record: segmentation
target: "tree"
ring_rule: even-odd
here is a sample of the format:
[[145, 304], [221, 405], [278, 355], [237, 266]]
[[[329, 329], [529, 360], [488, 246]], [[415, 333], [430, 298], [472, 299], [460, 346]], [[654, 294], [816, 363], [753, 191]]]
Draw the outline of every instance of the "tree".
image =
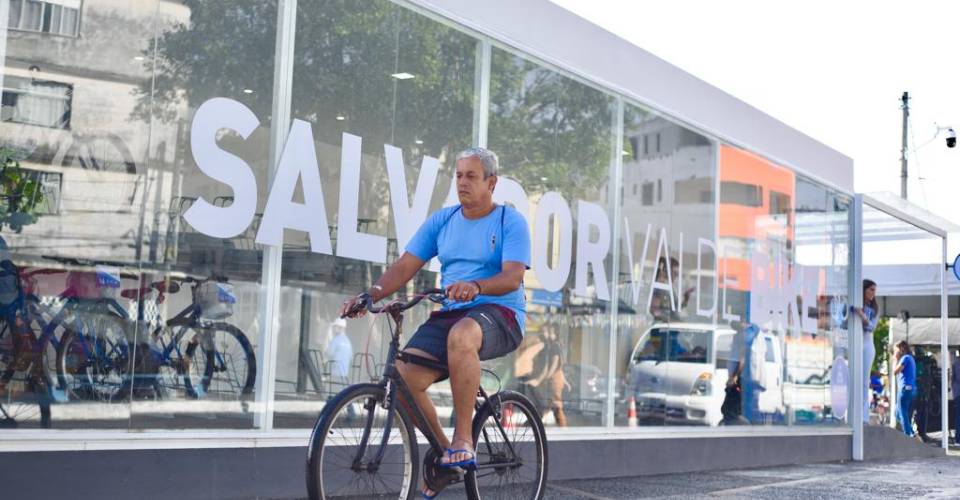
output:
[[889, 351], [888, 347], [889, 339], [889, 319], [884, 317], [880, 319], [876, 327], [873, 332], [873, 341], [876, 355], [870, 371], [882, 371], [887, 365], [889, 358]]
[[0, 147], [0, 231], [5, 225], [17, 233], [22, 231], [23, 227], [36, 222], [38, 216], [37, 211], [38, 207], [43, 200], [43, 194], [38, 179], [20, 167], [20, 160], [22, 156], [14, 149], [6, 147]]
[[[317, 142], [338, 145], [343, 131], [364, 137], [364, 152], [379, 159], [384, 143], [404, 148], [406, 164], [418, 167], [423, 154], [447, 159], [445, 167], [451, 170], [450, 155], [472, 143], [477, 39], [385, 0], [359, 2], [348, 0], [298, 2], [293, 78], [292, 116], [312, 121]], [[497, 49], [494, 57], [491, 80], [490, 144], [498, 149], [505, 174], [515, 178], [532, 193], [564, 186], [578, 194], [606, 183], [611, 152], [611, 97], [582, 83]], [[277, 7], [273, 0], [238, 3], [229, 0], [185, 1], [191, 10], [190, 23], [173, 25], [159, 35], [154, 81], [146, 80], [137, 91], [138, 104], [134, 113], [144, 120], [150, 116], [169, 121], [182, 118], [184, 100], [190, 109], [215, 96], [228, 96], [244, 102], [269, 127], [272, 96]], [[415, 75], [404, 81], [390, 76], [401, 72]], [[145, 64], [152, 64], [151, 49], [144, 51]], [[379, 186], [380, 195], [386, 196], [386, 186]]]

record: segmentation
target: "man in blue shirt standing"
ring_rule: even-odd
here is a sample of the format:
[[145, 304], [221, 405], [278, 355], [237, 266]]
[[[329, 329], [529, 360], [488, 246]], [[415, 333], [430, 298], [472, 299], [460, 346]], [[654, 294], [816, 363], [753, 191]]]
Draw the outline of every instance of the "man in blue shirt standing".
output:
[[[454, 404], [455, 426], [452, 441], [440, 443], [449, 451], [441, 458], [442, 465], [469, 468], [476, 464], [472, 440], [472, 420], [480, 379], [480, 361], [501, 357], [515, 350], [522, 340], [525, 320], [524, 274], [530, 263], [530, 237], [526, 220], [517, 210], [494, 203], [492, 197], [497, 181], [498, 158], [494, 153], [483, 148], [469, 148], [456, 156], [456, 187], [460, 205], [439, 209], [427, 219], [407, 245], [404, 253], [367, 292], [345, 302], [340, 315], [350, 313], [368, 294], [375, 302], [399, 290], [434, 256], [441, 262], [441, 281], [447, 299], [441, 310], [434, 313], [413, 335], [404, 349], [408, 353], [440, 361], [448, 366]], [[397, 367], [413, 394], [415, 404], [421, 409], [433, 432], [442, 442], [445, 438], [435, 408], [426, 391], [443, 374], [431, 368], [399, 361]], [[433, 498], [438, 493], [424, 487], [424, 497]]]
[[917, 391], [916, 384], [916, 365], [909, 344], [905, 341], [901, 341], [896, 344], [897, 365], [894, 371], [897, 377], [897, 419], [900, 424], [905, 435], [914, 436], [911, 418], [912, 404]]

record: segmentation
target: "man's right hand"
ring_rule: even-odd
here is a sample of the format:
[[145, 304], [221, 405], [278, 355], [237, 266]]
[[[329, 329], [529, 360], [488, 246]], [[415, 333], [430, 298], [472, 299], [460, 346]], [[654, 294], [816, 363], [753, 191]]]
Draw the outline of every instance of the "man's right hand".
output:
[[369, 296], [365, 292], [354, 297], [348, 299], [344, 301], [340, 309], [339, 316], [343, 318], [344, 317], [355, 318], [364, 316], [367, 312], [365, 307], [361, 306]]

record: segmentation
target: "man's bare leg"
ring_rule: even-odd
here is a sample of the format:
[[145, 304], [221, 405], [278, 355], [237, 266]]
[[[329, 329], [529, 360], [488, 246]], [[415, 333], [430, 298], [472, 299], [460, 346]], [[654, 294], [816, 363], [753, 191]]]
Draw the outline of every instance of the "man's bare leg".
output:
[[[439, 420], [435, 406], [427, 393], [427, 389], [439, 378], [441, 372], [422, 366], [398, 361], [397, 366], [399, 373], [409, 388], [413, 397], [414, 402], [423, 414], [430, 429], [420, 429], [421, 432], [434, 434], [444, 448], [448, 448], [450, 444], [445, 435]], [[435, 357], [419, 349], [409, 347], [406, 352], [424, 357], [436, 361]]]
[[[416, 405], [424, 415], [426, 422], [431, 428], [427, 429], [419, 428], [425, 434], [431, 432], [438, 440], [442, 448], [446, 449], [450, 447], [450, 443], [447, 439], [438, 418], [435, 406], [427, 393], [427, 389], [435, 382], [440, 375], [438, 371], [418, 365], [398, 361], [397, 366], [399, 373], [410, 390]], [[435, 360], [435, 357], [419, 349], [409, 347], [406, 352]], [[427, 488], [424, 483], [421, 490], [429, 496], [434, 496], [435, 492]], [[409, 406], [410, 402], [400, 398], [401, 404], [408, 408], [408, 413], [412, 415]]]
[[447, 344], [448, 368], [449, 370], [456, 422], [452, 442], [452, 448], [466, 450], [472, 453], [454, 453], [449, 456], [449, 462], [458, 462], [471, 459], [473, 450], [472, 429], [473, 414], [480, 382], [480, 366], [479, 351], [482, 345], [482, 331], [480, 325], [471, 318], [463, 318], [455, 324], [448, 335]]

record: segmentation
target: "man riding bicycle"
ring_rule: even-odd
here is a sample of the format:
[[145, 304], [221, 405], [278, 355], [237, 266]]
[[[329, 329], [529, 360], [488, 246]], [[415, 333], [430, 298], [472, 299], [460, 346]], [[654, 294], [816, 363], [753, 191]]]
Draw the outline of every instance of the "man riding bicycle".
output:
[[[441, 281], [447, 300], [413, 335], [403, 351], [447, 364], [454, 403], [455, 423], [453, 438], [447, 442], [427, 389], [444, 374], [436, 370], [408, 362], [397, 362], [398, 370], [413, 394], [414, 403], [421, 409], [433, 432], [447, 451], [441, 459], [441, 467], [471, 468], [476, 464], [471, 432], [474, 407], [480, 382], [480, 361], [501, 357], [515, 350], [522, 340], [524, 330], [525, 304], [523, 276], [530, 263], [530, 241], [527, 223], [521, 214], [512, 208], [494, 203], [492, 197], [497, 181], [498, 158], [493, 152], [483, 148], [469, 148], [456, 156], [456, 186], [460, 205], [439, 209], [427, 219], [407, 245], [404, 253], [367, 292], [344, 302], [340, 315], [361, 316], [366, 311], [360, 306], [368, 295], [375, 303], [399, 290], [434, 256], [441, 262]], [[424, 486], [423, 497], [434, 498], [438, 493]]]

